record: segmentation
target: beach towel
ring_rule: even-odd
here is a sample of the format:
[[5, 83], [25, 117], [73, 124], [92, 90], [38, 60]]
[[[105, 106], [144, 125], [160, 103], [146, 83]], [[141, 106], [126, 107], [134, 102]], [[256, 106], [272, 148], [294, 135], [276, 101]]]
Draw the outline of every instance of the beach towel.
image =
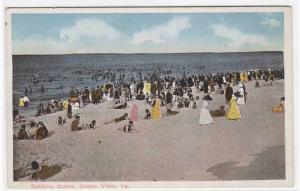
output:
[[138, 121], [138, 109], [139, 111], [138, 105], [134, 104], [133, 104], [130, 116], [130, 120], [135, 122]]

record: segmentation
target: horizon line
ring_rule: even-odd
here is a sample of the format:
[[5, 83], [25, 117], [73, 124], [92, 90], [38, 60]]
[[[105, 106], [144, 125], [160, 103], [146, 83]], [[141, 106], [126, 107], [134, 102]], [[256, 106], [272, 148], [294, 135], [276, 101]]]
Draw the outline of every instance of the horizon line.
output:
[[268, 51], [238, 51], [220, 52], [147, 52], [125, 53], [118, 52], [112, 53], [67, 53], [49, 54], [12, 54], [12, 56], [43, 56], [60, 55], [75, 55], [92, 54], [119, 54], [128, 55], [145, 54], [218, 54], [235, 53], [255, 53], [272, 52], [285, 52], [282, 50], [272, 50]]

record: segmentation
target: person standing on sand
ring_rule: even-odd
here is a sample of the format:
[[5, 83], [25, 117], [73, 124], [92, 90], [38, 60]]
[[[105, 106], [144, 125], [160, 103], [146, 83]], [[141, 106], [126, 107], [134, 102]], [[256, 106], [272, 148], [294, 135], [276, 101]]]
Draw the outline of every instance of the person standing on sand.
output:
[[225, 90], [225, 97], [227, 102], [231, 102], [230, 101], [232, 97], [233, 91], [233, 88], [229, 85], [231, 84], [227, 82], [227, 86]]
[[167, 109], [171, 109], [172, 107], [172, 102], [173, 96], [171, 92], [170, 91], [169, 89], [166, 95], [166, 101]]
[[240, 111], [236, 102], [236, 99], [233, 95], [229, 103], [229, 108], [226, 114], [227, 119], [230, 120], [239, 120], [241, 119], [241, 115]]
[[152, 107], [153, 105], [152, 112], [152, 119], [160, 119], [161, 117], [161, 111], [160, 104], [161, 106], [161, 101], [158, 96], [159, 95], [156, 95], [155, 100], [153, 102]]
[[243, 85], [241, 82], [239, 85], [239, 95], [237, 99], [237, 104], [241, 105], [245, 104], [245, 95]]
[[132, 107], [131, 113], [130, 116], [130, 120], [135, 122], [138, 121], [138, 113], [139, 109], [137, 104], [134, 103]]
[[71, 101], [72, 100], [68, 99], [68, 102], [67, 115], [70, 120], [72, 117], [72, 108]]
[[205, 125], [213, 123], [213, 119], [209, 111], [206, 107], [208, 106], [208, 102], [205, 100], [204, 99], [203, 105], [201, 109], [199, 121], [199, 125]]

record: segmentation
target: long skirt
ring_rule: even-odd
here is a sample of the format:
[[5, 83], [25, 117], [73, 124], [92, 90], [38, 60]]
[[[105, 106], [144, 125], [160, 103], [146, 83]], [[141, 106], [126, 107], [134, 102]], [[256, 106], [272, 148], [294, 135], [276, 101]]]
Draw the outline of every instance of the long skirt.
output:
[[232, 120], [237, 120], [241, 119], [241, 114], [237, 104], [236, 101], [235, 97], [232, 97], [229, 103], [229, 107], [227, 113], [227, 119]]
[[204, 125], [213, 123], [213, 119], [208, 109], [207, 109], [203, 107], [201, 110], [200, 115], [199, 123], [200, 125]]

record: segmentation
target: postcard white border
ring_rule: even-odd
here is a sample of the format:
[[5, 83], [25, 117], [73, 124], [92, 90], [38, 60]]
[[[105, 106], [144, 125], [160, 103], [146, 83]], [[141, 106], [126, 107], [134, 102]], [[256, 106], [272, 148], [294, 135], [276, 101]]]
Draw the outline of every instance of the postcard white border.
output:
[[[12, 95], [12, 65], [11, 28], [11, 14], [14, 13], [95, 13], [119, 13], [124, 12], [129, 13], [156, 12], [284, 12], [284, 57], [285, 79], [286, 110], [285, 114], [286, 168], [286, 180], [266, 180], [244, 181], [215, 181], [171, 182], [167, 181], [149, 182], [121, 182], [128, 184], [130, 188], [192, 188], [245, 188], [262, 187], [266, 188], [271, 187], [292, 187], [294, 182], [294, 177], [293, 134], [293, 104], [293, 63], [292, 12], [291, 7], [166, 7], [128, 8], [113, 8], [108, 8], [25, 8], [14, 8], [6, 9], [6, 16], [5, 20], [6, 32], [6, 95]], [[32, 183], [24, 182], [13, 182], [12, 174], [13, 170], [12, 162], [13, 156], [13, 151], [12, 147], [13, 143], [12, 132], [12, 116], [10, 115], [12, 110], [12, 96], [6, 96], [6, 116], [7, 158], [7, 176], [8, 186], [11, 188], [31, 188]], [[63, 182], [43, 182], [43, 184], [51, 186], [59, 184], [63, 184]], [[71, 184], [78, 185], [85, 182], [72, 182]], [[117, 184], [120, 182], [110, 182], [113, 184]]]

